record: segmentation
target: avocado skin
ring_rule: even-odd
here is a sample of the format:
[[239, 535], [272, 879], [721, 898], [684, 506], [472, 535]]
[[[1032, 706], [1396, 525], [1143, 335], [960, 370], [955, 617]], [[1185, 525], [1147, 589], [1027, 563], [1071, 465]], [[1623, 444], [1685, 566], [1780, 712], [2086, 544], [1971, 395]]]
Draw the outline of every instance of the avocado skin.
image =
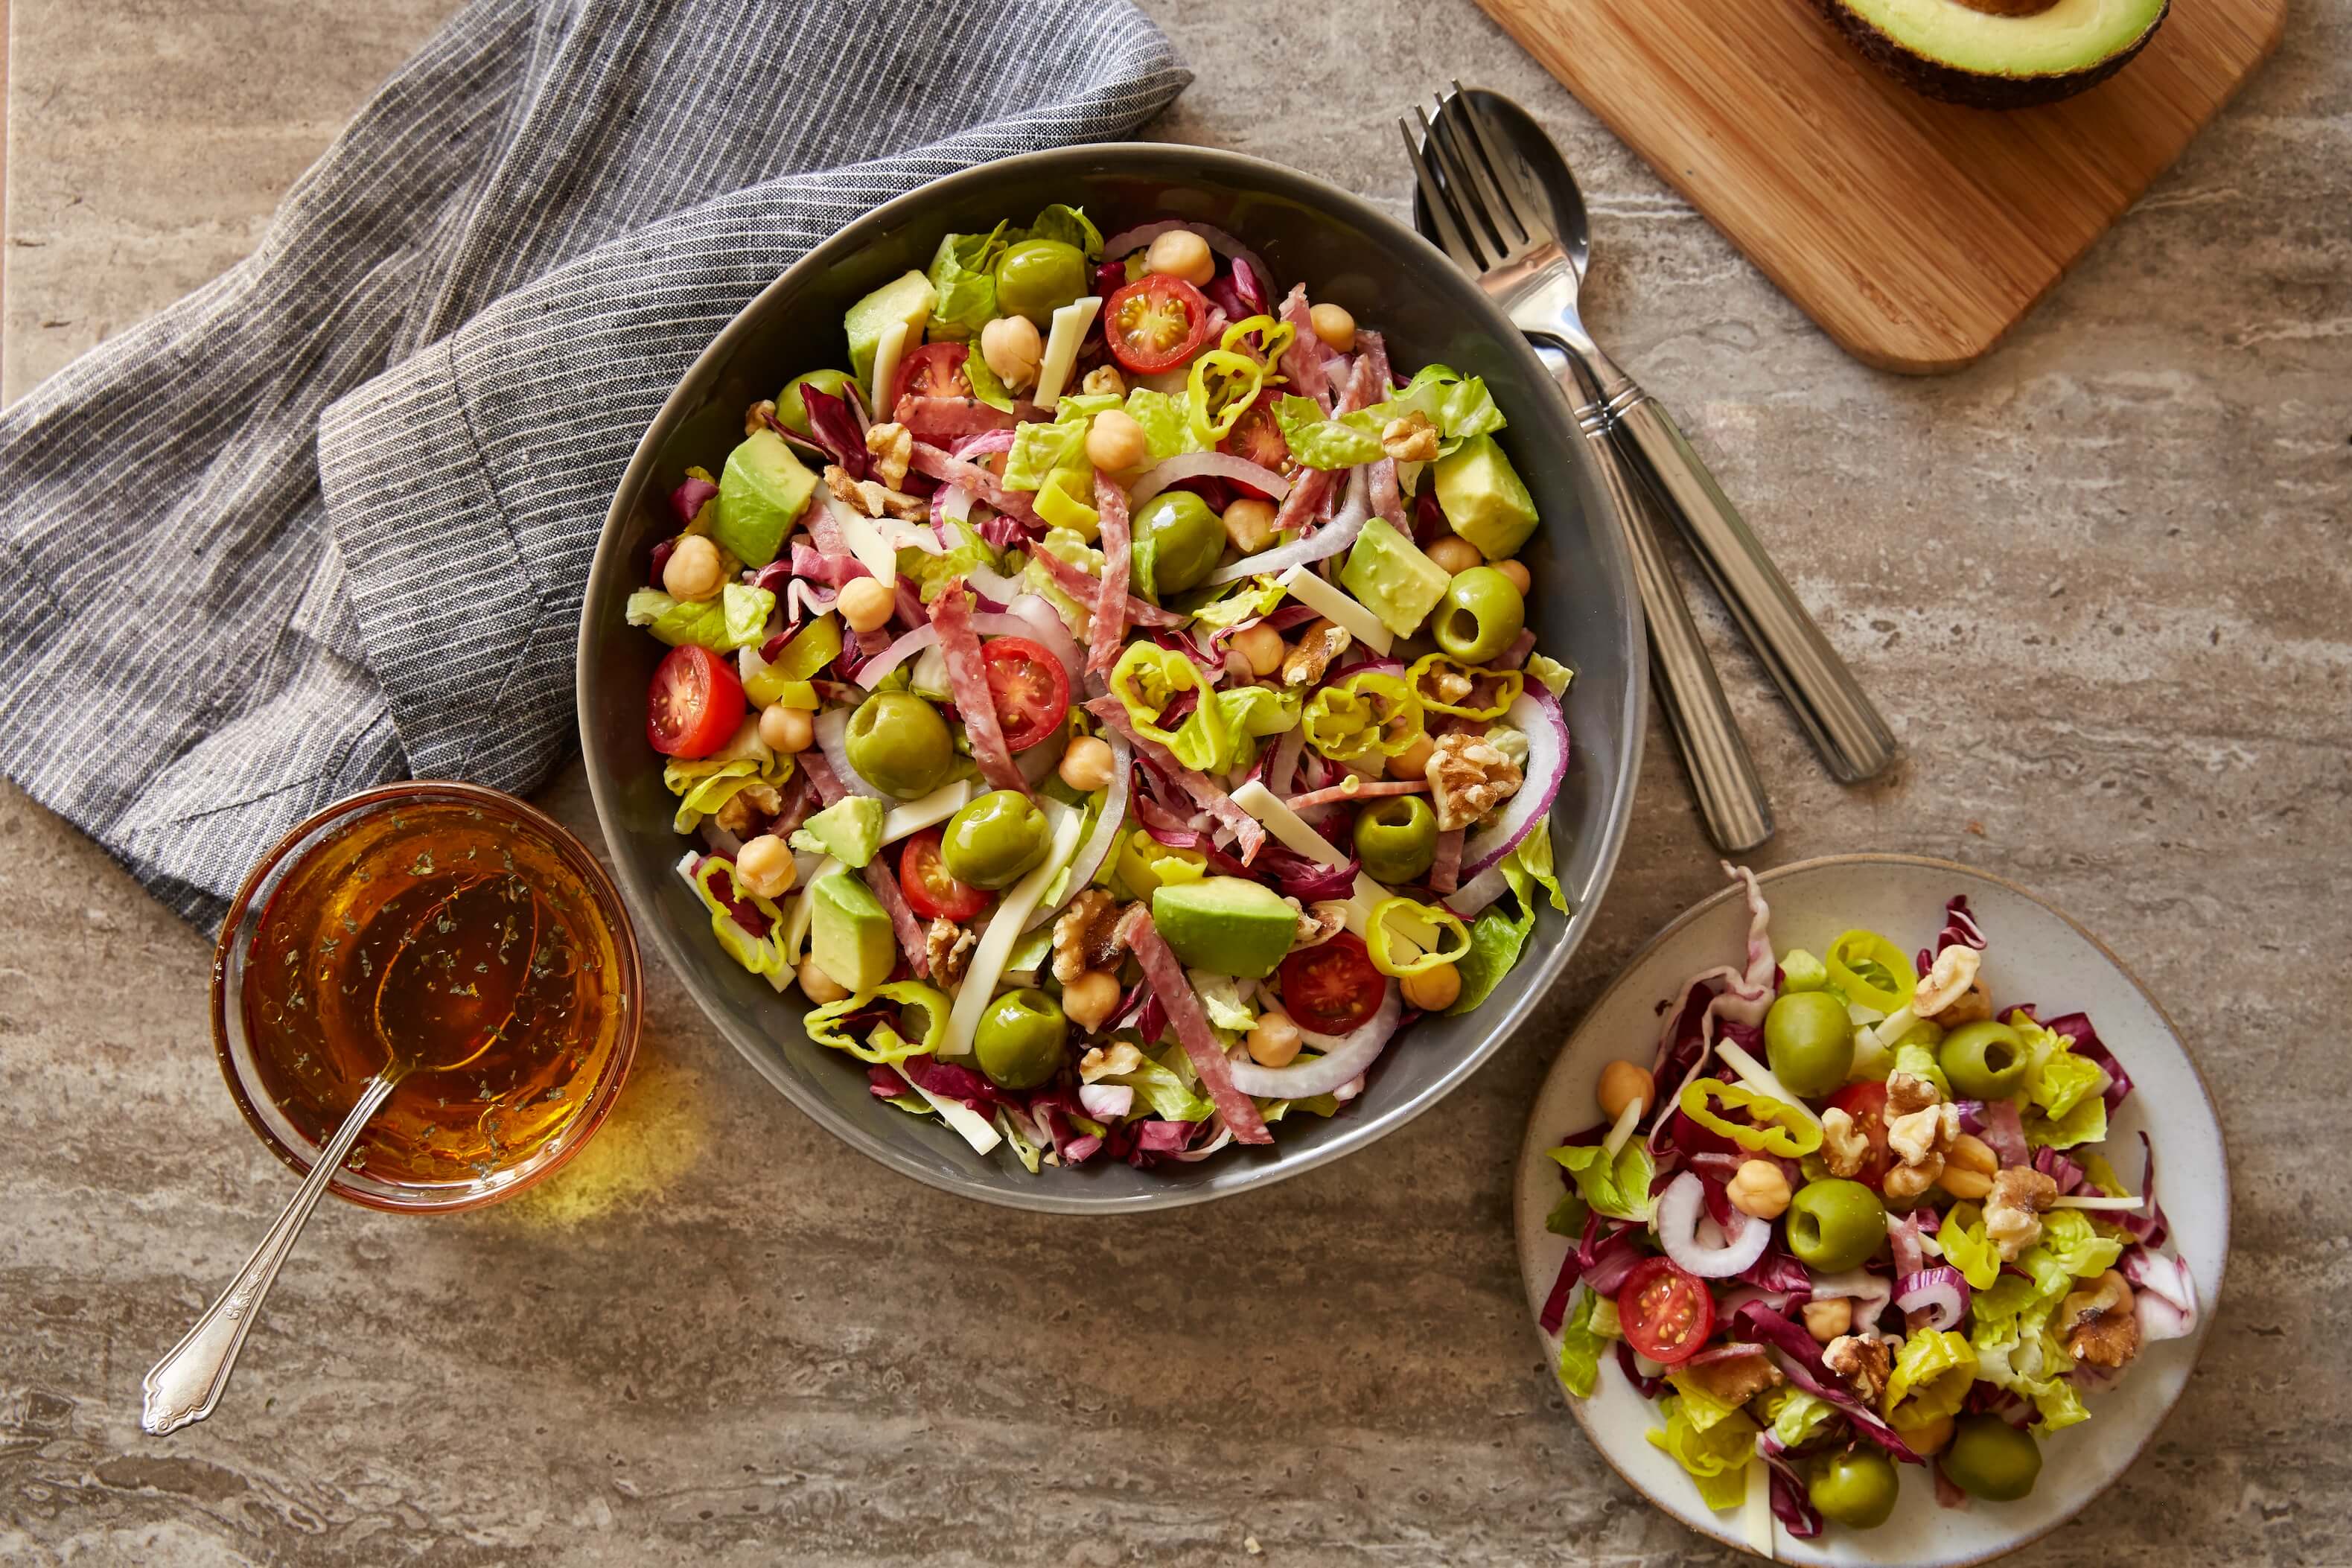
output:
[[2006, 77], [1966, 70], [1920, 55], [1871, 24], [1838, 0], [1811, 0], [1815, 9], [1839, 28], [1870, 62], [1893, 79], [1927, 97], [1971, 108], [1998, 110], [2035, 107], [2070, 98], [2108, 79], [2137, 55], [2169, 16], [2169, 0], [2138, 37], [2128, 46], [2093, 67], [2077, 71], [2023, 77]]

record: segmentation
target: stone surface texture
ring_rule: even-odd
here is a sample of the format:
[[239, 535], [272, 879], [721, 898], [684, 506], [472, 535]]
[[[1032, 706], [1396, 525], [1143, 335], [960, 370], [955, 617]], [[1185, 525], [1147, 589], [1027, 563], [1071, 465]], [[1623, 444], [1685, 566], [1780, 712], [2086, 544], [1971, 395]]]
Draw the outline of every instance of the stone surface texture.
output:
[[[425, 1222], [327, 1204], [284, 1274], [218, 1417], [165, 1442], [138, 1433], [138, 1381], [256, 1241], [291, 1188], [222, 1091], [205, 1025], [210, 941], [165, 915], [79, 835], [0, 785], [0, 1558], [32, 1563], [1243, 1563], [1479, 1564], [1723, 1560], [1605, 1472], [1565, 1410], [1526, 1321], [1507, 1227], [1507, 1170], [1531, 1090], [1578, 1011], [1649, 933], [1720, 882], [1663, 731], [1653, 731], [1632, 835], [1601, 921], [1535, 1024], [1440, 1110], [1349, 1161], [1235, 1202], [1091, 1226], [964, 1205], [878, 1170], [804, 1121], [719, 1039], [673, 978], [656, 970], [639, 1069], [614, 1121], [563, 1177], [504, 1207]], [[1453, 76], [1518, 95], [1565, 142], [1594, 211], [1593, 326], [1683, 422], [1895, 720], [1909, 755], [1895, 778], [1859, 792], [1831, 784], [1712, 603], [1696, 594], [1781, 824], [1760, 864], [1867, 847], [1951, 856], [2035, 888], [2105, 937], [2173, 1012], [2210, 1077], [2231, 1149], [2237, 1246], [2219, 1322], [2181, 1410], [2126, 1480], [2025, 1562], [2352, 1563], [2352, 1194], [2344, 1173], [2345, 1018], [2352, 1014], [2352, 2], [2299, 5], [2278, 58], [1999, 352], [1967, 373], [1916, 382], [1846, 360], [1693, 212], [1465, 0], [1303, 6], [1149, 0], [1200, 79], [1152, 136], [1237, 148], [1307, 169], [1405, 212], [1393, 114]], [[281, 191], [444, 11], [444, 0], [15, 0], [5, 346], [10, 396], [244, 255]], [[596, 829], [576, 767], [542, 796], [593, 842]]]

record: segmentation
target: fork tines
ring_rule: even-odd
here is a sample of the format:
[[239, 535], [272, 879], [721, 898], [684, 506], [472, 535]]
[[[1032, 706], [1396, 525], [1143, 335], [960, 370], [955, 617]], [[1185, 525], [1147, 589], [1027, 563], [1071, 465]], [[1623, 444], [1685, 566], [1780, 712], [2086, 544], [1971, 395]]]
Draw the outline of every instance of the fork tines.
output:
[[1418, 183], [1443, 246], [1456, 264], [1475, 274], [1500, 265], [1552, 237], [1549, 225], [1504, 149], [1503, 140], [1473, 97], [1455, 81], [1450, 93], [1438, 95], [1433, 119], [1416, 105], [1411, 118], [1397, 121]]

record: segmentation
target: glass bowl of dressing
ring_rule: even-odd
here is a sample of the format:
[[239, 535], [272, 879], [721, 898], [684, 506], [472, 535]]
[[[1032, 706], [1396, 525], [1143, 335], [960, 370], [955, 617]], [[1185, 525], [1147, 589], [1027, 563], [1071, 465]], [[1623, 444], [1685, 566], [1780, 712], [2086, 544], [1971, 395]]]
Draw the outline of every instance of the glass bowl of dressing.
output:
[[450, 1043], [450, 1069], [411, 1071], [371, 1121], [329, 1187], [363, 1206], [406, 1212], [452, 1211], [497, 1202], [544, 1178], [576, 1152], [608, 1114], [633, 1060], [642, 1015], [642, 973], [634, 934], [614, 882], [574, 836], [543, 812], [499, 791], [460, 783], [417, 780], [388, 784], [351, 796], [298, 826], [249, 873], [228, 914], [216, 950], [212, 993], [214, 1037], [224, 1074], [247, 1123], [284, 1163], [304, 1175], [373, 1077], [387, 1064], [391, 1040]]

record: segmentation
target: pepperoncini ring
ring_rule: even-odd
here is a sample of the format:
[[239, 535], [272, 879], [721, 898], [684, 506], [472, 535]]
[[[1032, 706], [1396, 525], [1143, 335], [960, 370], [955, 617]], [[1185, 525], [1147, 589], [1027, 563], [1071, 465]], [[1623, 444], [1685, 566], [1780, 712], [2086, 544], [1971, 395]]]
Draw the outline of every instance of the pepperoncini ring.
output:
[[1857, 929], [1845, 931], [1831, 943], [1822, 958], [1832, 984], [1851, 1001], [1889, 1016], [1910, 1004], [1916, 990], [1917, 978], [1911, 955], [1875, 931]]
[[1198, 689], [1207, 698], [1206, 684], [1197, 666], [1181, 653], [1146, 641], [1129, 643], [1114, 666], [1108, 682], [1110, 690], [1120, 699], [1139, 733], [1167, 745], [1175, 742], [1176, 731], [1160, 726], [1160, 716], [1186, 690]]
[[[1502, 669], [1469, 665], [1441, 653], [1432, 653], [1417, 660], [1407, 672], [1405, 682], [1412, 696], [1426, 710], [1475, 720], [1489, 721], [1502, 717], [1523, 691], [1526, 675], [1520, 669]], [[1456, 700], [1447, 700], [1435, 683], [1448, 676], [1468, 681], [1468, 689]], [[1496, 683], [1490, 701], [1483, 705], [1475, 702], [1481, 684], [1489, 681]]]
[[1336, 761], [1351, 761], [1377, 748], [1380, 731], [1371, 706], [1364, 698], [1342, 686], [1327, 686], [1317, 690], [1307, 702], [1302, 721], [1307, 739], [1322, 755]]
[[1194, 436], [1212, 445], [1227, 436], [1264, 387], [1266, 373], [1265, 366], [1249, 355], [1225, 348], [1204, 352], [1193, 362], [1188, 380], [1188, 418]]
[[[919, 981], [887, 982], [873, 990], [812, 1009], [805, 1018], [806, 1033], [818, 1044], [842, 1050], [868, 1063], [896, 1063], [911, 1055], [934, 1054], [945, 1039], [953, 1005], [947, 994]], [[835, 1026], [845, 1016], [874, 1009], [880, 1000], [898, 1004], [898, 1024], [907, 1023], [908, 1010], [920, 1012], [923, 1021], [920, 1039], [908, 1041], [888, 1019], [876, 1023], [862, 1042]]]
[[[1462, 921], [1443, 907], [1428, 905], [1405, 896], [1392, 896], [1375, 904], [1366, 926], [1365, 940], [1367, 951], [1377, 971], [1394, 978], [1410, 977], [1463, 959], [1470, 950], [1469, 932]], [[1389, 918], [1397, 913], [1407, 912], [1429, 925], [1439, 937], [1451, 936], [1452, 945], [1436, 945], [1412, 961], [1400, 963], [1392, 951]]]
[[[1225, 350], [1236, 350], [1253, 355], [1267, 365], [1274, 364], [1295, 339], [1295, 327], [1261, 312], [1233, 323], [1223, 333], [1219, 346]], [[1254, 349], [1247, 341], [1254, 336], [1259, 341]]]
[[[1702, 1127], [1729, 1139], [1746, 1150], [1795, 1159], [1817, 1152], [1822, 1146], [1822, 1131], [1801, 1107], [1762, 1093], [1744, 1084], [1699, 1078], [1684, 1088], [1677, 1101], [1683, 1113]], [[1732, 1121], [1717, 1111], [1708, 1102], [1711, 1098], [1728, 1109], [1743, 1110], [1763, 1126]]]
[[1371, 706], [1377, 748], [1385, 755], [1393, 756], [1408, 749], [1424, 731], [1423, 702], [1402, 678], [1381, 671], [1362, 671], [1349, 676], [1339, 684]]

